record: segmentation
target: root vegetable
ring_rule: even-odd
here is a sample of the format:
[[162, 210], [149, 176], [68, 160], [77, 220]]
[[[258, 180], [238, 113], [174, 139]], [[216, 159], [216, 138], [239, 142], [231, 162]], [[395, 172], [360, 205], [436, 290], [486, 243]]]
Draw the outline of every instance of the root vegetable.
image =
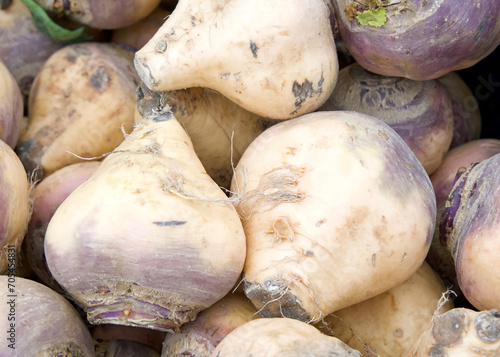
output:
[[243, 155], [236, 169], [231, 188], [237, 199], [236, 206], [243, 222], [247, 239], [247, 257], [244, 270], [244, 291], [264, 317], [279, 316], [290, 317], [305, 321], [317, 321], [329, 313], [375, 296], [405, 281], [420, 267], [427, 253], [434, 229], [436, 217], [435, 199], [429, 177], [414, 154], [397, 133], [386, 124], [376, 118], [356, 112], [333, 111], [313, 113], [274, 125], [252, 142]]
[[166, 102], [170, 107], [175, 117], [183, 126], [189, 135], [196, 153], [210, 177], [220, 186], [229, 189], [234, 167], [238, 162], [244, 151], [252, 141], [268, 127], [277, 122], [254, 114], [242, 108], [217, 92], [201, 88], [191, 88], [183, 90], [164, 92], [163, 94]]
[[[334, 0], [335, 13], [342, 39], [357, 62], [369, 71], [383, 75], [405, 77], [416, 80], [425, 80], [438, 78], [449, 72], [470, 67], [491, 53], [500, 43], [500, 3], [496, 0], [469, 1], [458, 4], [453, 0], [426, 1], [422, 0], [401, 1], [397, 0], [384, 1], [372, 0]], [[367, 15], [374, 14], [379, 17], [372, 22], [360, 22], [359, 15], [363, 12]]]
[[25, 234], [27, 229], [31, 211], [31, 206], [29, 198], [30, 185], [26, 173], [20, 160], [10, 146], [9, 146], [0, 139], [0, 246], [2, 253], [0, 256], [0, 274], [4, 274], [8, 269], [12, 274], [15, 269], [16, 261]]
[[224, 337], [236, 328], [252, 320], [260, 317], [252, 303], [241, 293], [230, 293], [213, 305], [199, 314], [195, 321], [190, 322], [182, 326], [180, 332], [173, 334], [167, 334], [163, 344], [162, 357], [180, 357], [184, 356], [199, 357], [210, 357], [215, 348], [221, 341]]
[[476, 311], [464, 308], [455, 308], [440, 315], [433, 319], [432, 323], [416, 343], [411, 352], [405, 357], [430, 357], [437, 356], [460, 357], [497, 357], [500, 350], [500, 314], [498, 310], [482, 311]]
[[413, 151], [426, 170], [428, 174], [432, 174], [439, 166], [444, 155], [448, 151], [453, 135], [453, 110], [451, 98], [446, 90], [437, 80], [423, 81], [416, 81], [405, 78], [383, 76], [372, 73], [362, 68], [359, 64], [355, 63], [344, 68], [340, 71], [336, 87], [327, 101], [319, 110], [348, 110], [361, 112], [375, 117], [385, 122], [398, 133]]
[[445, 203], [453, 187], [458, 171], [462, 168], [466, 169], [477, 163], [481, 162], [499, 153], [500, 153], [500, 139], [478, 139], [466, 143], [447, 152], [440, 167], [430, 176], [436, 195], [437, 207]]
[[455, 72], [449, 72], [449, 73], [437, 79], [446, 89], [452, 101], [454, 119], [453, 130], [453, 138], [449, 148], [451, 149], [464, 144], [470, 141], [479, 139], [481, 132], [481, 115], [479, 110], [479, 106], [474, 95], [468, 86], [460, 76]]
[[26, 255], [28, 261], [34, 272], [41, 281], [54, 290], [59, 293], [64, 294], [64, 290], [59, 285], [52, 276], [47, 266], [44, 251], [44, 242], [46, 230], [50, 220], [57, 209], [73, 190], [87, 180], [99, 167], [100, 162], [84, 162], [69, 165], [58, 170], [44, 179], [34, 187], [30, 194], [32, 201], [32, 213], [30, 222], [28, 226], [28, 230], [23, 242], [22, 248]]
[[15, 79], [0, 59], [0, 140], [3, 141], [13, 149], [18, 142], [21, 130], [23, 117], [23, 100], [21, 92]]
[[400, 357], [405, 355], [413, 346], [420, 336], [427, 328], [436, 310], [442, 313], [452, 309], [454, 305], [450, 300], [440, 302], [446, 289], [441, 279], [425, 261], [420, 268], [405, 282], [377, 296], [346, 308], [329, 315], [316, 325], [323, 333], [337, 337], [352, 348], [361, 352], [363, 356]]
[[500, 271], [498, 264], [500, 248], [499, 222], [500, 192], [500, 154], [497, 154], [471, 167], [458, 178], [449, 196], [439, 222], [440, 239], [450, 252], [453, 258], [459, 287], [468, 301], [479, 310], [493, 309], [500, 306], [500, 286], [498, 282]]
[[198, 313], [216, 302], [229, 292], [240, 276], [245, 258], [245, 239], [240, 219], [226, 195], [206, 173], [195, 154], [187, 134], [162, 101], [158, 93], [141, 94], [140, 105], [152, 110], [140, 110], [145, 116], [121, 145], [105, 159], [91, 178], [71, 193], [58, 209], [50, 221], [45, 238], [45, 252], [49, 268], [53, 276], [86, 311], [91, 324], [109, 323], [145, 327], [166, 331], [176, 330], [184, 323], [194, 319]]
[[123, 141], [123, 130], [129, 131], [134, 123], [135, 101], [135, 91], [139, 81], [132, 65], [133, 53], [113, 44], [88, 42], [66, 46], [52, 55], [45, 63], [36, 79], [31, 92], [29, 107], [30, 122], [26, 132], [19, 141], [16, 151], [29, 173], [38, 168], [37, 173], [39, 180], [67, 165], [83, 161], [76, 156], [87, 157], [98, 157], [111, 151]]
[[[8, 286], [15, 291], [9, 291], [10, 295], [6, 297], [6, 303], [1, 304], [0, 311], [5, 318], [4, 328], [7, 333], [7, 338], [2, 338], [0, 345], [0, 356], [35, 356], [39, 357], [70, 356], [91, 357], [95, 356], [93, 340], [83, 320], [71, 304], [63, 297], [49, 288], [32, 280], [16, 277], [14, 283], [10, 283], [8, 276], [0, 276], [0, 281], [6, 290]], [[8, 316], [15, 317], [7, 320]]]
[[125, 44], [137, 50], [143, 47], [154, 35], [165, 21], [167, 17], [172, 13], [159, 7], [145, 18], [129, 26], [114, 30], [111, 37], [111, 42]]
[[53, 53], [63, 47], [63, 44], [53, 42], [41, 32], [38, 29], [34, 24], [30, 13], [27, 7], [19, 0], [13, 0], [7, 8], [0, 11], [0, 58], [4, 63], [16, 80], [20, 88], [26, 106], [33, 81], [44, 63]]
[[308, 324], [294, 319], [284, 318], [264, 318], [250, 321], [237, 328], [227, 335], [216, 348], [210, 357], [280, 356], [285, 357], [312, 356], [321, 357], [333, 356], [344, 357], [351, 357], [360, 356], [359, 352], [352, 349], [336, 338], [322, 334], [319, 330]]
[[192, 87], [206, 87], [217, 91], [244, 108], [261, 116], [276, 119], [286, 119], [314, 111], [326, 100], [334, 87], [338, 71], [338, 61], [329, 18], [329, 10], [325, 1], [280, 0], [271, 2], [264, 0], [249, 2], [238, 0], [228, 1], [180, 0], [171, 15], [150, 41], [135, 54], [135, 65], [140, 77], [151, 90], [157, 91], [176, 90]]
[[[437, 218], [441, 216], [447, 199], [457, 178], [462, 172], [474, 164], [489, 158], [496, 154], [500, 153], [500, 140], [494, 139], [478, 139], [466, 143], [452, 149], [446, 154], [439, 168], [430, 176], [436, 196], [437, 208]], [[434, 234], [432, 243], [426, 259], [441, 277], [453, 284], [453, 288], [458, 294], [460, 289], [457, 284], [455, 266], [451, 254], [441, 243], [439, 237], [439, 230], [437, 226]]]
[[130, 0], [117, 2], [113, 1], [89, 0], [75, 0], [71, 1], [57, 0], [37, 0], [37, 3], [43, 7], [46, 11], [54, 16], [59, 16], [63, 15], [76, 22], [87, 25], [90, 27], [98, 29], [115, 29], [129, 26], [145, 18], [160, 4], [161, 0]]

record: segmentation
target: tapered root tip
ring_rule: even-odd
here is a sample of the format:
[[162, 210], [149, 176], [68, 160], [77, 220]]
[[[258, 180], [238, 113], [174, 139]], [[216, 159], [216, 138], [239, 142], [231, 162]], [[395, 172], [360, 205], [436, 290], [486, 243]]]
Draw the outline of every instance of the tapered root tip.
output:
[[245, 282], [244, 289], [245, 294], [252, 302], [258, 310], [261, 316], [266, 318], [281, 317], [291, 318], [305, 322], [310, 322], [312, 318], [303, 308], [300, 299], [291, 292], [287, 286], [268, 280], [263, 285], [255, 283], [251, 283]]

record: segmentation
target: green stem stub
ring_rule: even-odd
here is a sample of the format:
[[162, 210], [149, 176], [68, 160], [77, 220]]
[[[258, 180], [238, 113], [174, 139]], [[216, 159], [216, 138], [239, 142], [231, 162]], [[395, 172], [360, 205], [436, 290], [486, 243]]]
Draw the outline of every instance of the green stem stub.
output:
[[92, 37], [87, 33], [85, 28], [83, 27], [73, 30], [66, 29], [55, 23], [50, 16], [46, 13], [44, 9], [33, 0], [21, 0], [21, 2], [27, 6], [32, 16], [33, 22], [37, 28], [54, 42], [65, 43], [67, 44], [88, 41], [92, 40]]
[[384, 25], [387, 21], [386, 10], [384, 7], [380, 7], [373, 10], [366, 10], [362, 12], [358, 12], [356, 18], [361, 25], [368, 25], [376, 27], [380, 27]]

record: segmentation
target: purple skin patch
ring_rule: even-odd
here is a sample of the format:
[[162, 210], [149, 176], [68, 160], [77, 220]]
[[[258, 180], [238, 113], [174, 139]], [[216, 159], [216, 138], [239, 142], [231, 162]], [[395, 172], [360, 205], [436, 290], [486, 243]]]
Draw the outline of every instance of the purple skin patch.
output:
[[[386, 7], [388, 18], [387, 22], [380, 27], [359, 24], [356, 19], [349, 20], [345, 13], [345, 8], [338, 8], [343, 4], [347, 4], [347, 1], [333, 1], [342, 40], [358, 63], [371, 72], [387, 75], [411, 78], [417, 80], [426, 80], [439, 77], [450, 71], [468, 67], [476, 63], [494, 50], [500, 42], [500, 7], [497, 0], [484, 0], [479, 8], [475, 2], [458, 3], [454, 0], [445, 0], [435, 9], [434, 2], [425, 0], [411, 0]], [[422, 18], [427, 12], [431, 14], [428, 18]], [[403, 4], [407, 4], [404, 9], [399, 9]]]
[[[383, 76], [371, 73], [355, 63], [345, 68], [340, 71], [336, 87], [327, 101], [319, 110], [347, 110], [359, 112], [374, 116], [385, 122], [395, 130], [418, 157], [422, 159], [430, 156], [426, 138], [433, 137], [437, 131], [451, 134], [451, 128], [453, 120], [452, 102], [445, 88], [436, 80], [419, 82], [404, 78]], [[444, 151], [437, 153], [441, 155]]]
[[9, 212], [8, 210], [10, 199], [10, 194], [11, 190], [8, 186], [9, 182], [5, 176], [6, 170], [4, 163], [0, 160], [0, 212], [3, 212], [0, 215], [0, 244], [2, 248], [5, 243], [8, 225], [9, 218], [9, 214], [4, 214], [4, 212]]
[[[6, 318], [5, 331], [7, 331], [7, 317], [11, 307], [9, 303], [11, 298], [15, 300], [15, 346], [16, 356], [69, 356], [68, 352], [75, 356], [94, 356], [94, 344], [89, 331], [81, 317], [71, 304], [62, 296], [44, 285], [28, 279], [16, 277], [15, 286], [16, 298], [6, 297], [6, 302], [0, 311]], [[3, 343], [0, 352], [0, 356], [12, 356], [12, 349], [8, 348], [7, 343]], [[7, 276], [0, 276], [2, 286], [7, 287]]]
[[470, 290], [474, 282], [470, 281], [464, 282], [461, 275], [464, 251], [468, 244], [482, 244], [483, 240], [496, 239], [484, 232], [498, 231], [498, 222], [500, 194], [500, 154], [498, 154], [475, 165], [459, 177], [447, 201], [445, 210], [440, 218], [440, 240], [447, 245], [454, 258], [459, 284], [463, 291]]

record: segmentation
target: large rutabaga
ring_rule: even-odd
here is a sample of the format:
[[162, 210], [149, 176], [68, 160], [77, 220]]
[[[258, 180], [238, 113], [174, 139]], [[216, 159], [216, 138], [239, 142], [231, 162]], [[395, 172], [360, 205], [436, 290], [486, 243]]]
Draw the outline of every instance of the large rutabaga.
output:
[[333, 112], [317, 112], [277, 124], [265, 131], [248, 147], [237, 166], [231, 189], [239, 199], [237, 208], [242, 218], [247, 239], [247, 257], [244, 270], [244, 290], [263, 316], [285, 316], [307, 321], [316, 321], [327, 314], [379, 294], [403, 282], [420, 267], [427, 253], [435, 226], [436, 206], [430, 179], [414, 154], [395, 131], [378, 119], [361, 113], [337, 111]]
[[[500, 2], [496, 0], [467, 1], [441, 0], [334, 0], [333, 3], [342, 40], [358, 63], [366, 69], [378, 74], [405, 77], [417, 80], [424, 80], [437, 78], [451, 71], [470, 67], [491, 53], [500, 44]], [[359, 13], [370, 9], [379, 12], [379, 21], [372, 24], [359, 22], [356, 17]]]
[[185, 131], [167, 108], [155, 110], [162, 103], [159, 98], [145, 96], [142, 100], [144, 117], [120, 146], [105, 159], [91, 178], [72, 192], [60, 206], [50, 221], [45, 238], [45, 252], [48, 266], [55, 279], [87, 311], [89, 322], [97, 324], [109, 323], [140, 326], [161, 330], [177, 330], [180, 325], [195, 318], [196, 314], [219, 300], [230, 291], [240, 276], [245, 258], [245, 239], [240, 219], [224, 193], [204, 170]]
[[260, 0], [256, 1], [236, 0], [180, 0], [171, 15], [148, 43], [135, 54], [135, 66], [141, 78], [149, 88], [156, 91], [175, 90], [192, 87], [206, 87], [219, 92], [246, 109], [264, 117], [275, 119], [286, 119], [314, 111], [324, 102], [334, 88], [338, 70], [338, 60], [330, 22], [330, 10], [324, 0]]

